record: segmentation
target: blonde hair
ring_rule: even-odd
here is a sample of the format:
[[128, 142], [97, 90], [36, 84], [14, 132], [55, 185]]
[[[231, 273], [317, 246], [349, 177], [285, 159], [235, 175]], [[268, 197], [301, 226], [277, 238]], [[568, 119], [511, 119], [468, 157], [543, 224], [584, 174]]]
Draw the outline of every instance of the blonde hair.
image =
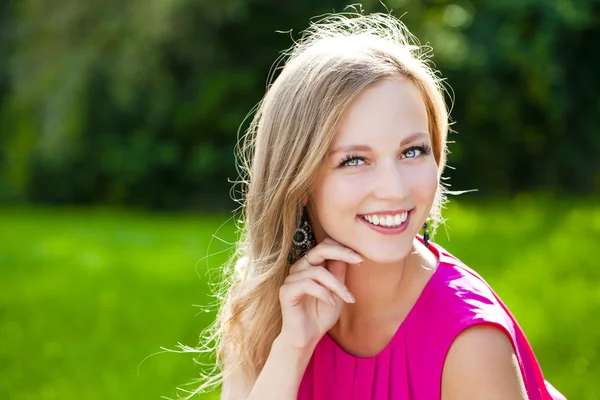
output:
[[[352, 100], [374, 83], [387, 78], [409, 79], [422, 92], [428, 115], [433, 154], [438, 165], [440, 178], [446, 162], [446, 140], [448, 128], [448, 113], [444, 100], [442, 81], [429, 65], [430, 49], [422, 47], [399, 20], [388, 14], [373, 14], [342, 13], [328, 15], [310, 25], [299, 40], [278, 60], [285, 64], [278, 78], [271, 84], [257, 109], [249, 128], [238, 144], [239, 170], [245, 196], [242, 202], [240, 237], [235, 254], [226, 267], [221, 306], [209, 339], [216, 344], [217, 368], [220, 372], [208, 378], [196, 392], [212, 388], [233, 372], [245, 378], [246, 389], [250, 389], [264, 366], [274, 340], [281, 330], [282, 318], [278, 295], [289, 270], [287, 259], [294, 232], [300, 221], [303, 201], [313, 189], [321, 166], [330, 148], [343, 112]], [[434, 227], [440, 222], [444, 192], [440, 184], [430, 216]]]

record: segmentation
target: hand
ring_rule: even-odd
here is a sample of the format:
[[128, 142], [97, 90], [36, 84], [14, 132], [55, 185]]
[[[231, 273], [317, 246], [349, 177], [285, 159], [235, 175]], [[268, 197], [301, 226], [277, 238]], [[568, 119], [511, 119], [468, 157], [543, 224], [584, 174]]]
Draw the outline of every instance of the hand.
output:
[[347, 264], [360, 264], [363, 260], [357, 253], [328, 237], [309, 251], [306, 255], [314, 266], [310, 265], [305, 256], [301, 257], [291, 266], [289, 275], [280, 289], [279, 297], [282, 310], [283, 323], [280, 337], [290, 345], [298, 349], [305, 349], [314, 347], [325, 333], [333, 327], [339, 318], [344, 303], [354, 303], [354, 299], [345, 285], [345, 279]]

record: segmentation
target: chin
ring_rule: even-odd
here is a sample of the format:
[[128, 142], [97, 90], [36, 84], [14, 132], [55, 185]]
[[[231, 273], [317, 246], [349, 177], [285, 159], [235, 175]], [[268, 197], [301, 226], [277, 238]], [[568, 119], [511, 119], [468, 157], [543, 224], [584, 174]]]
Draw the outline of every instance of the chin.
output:
[[365, 248], [361, 249], [359, 245], [355, 248], [357, 252], [367, 260], [379, 264], [395, 264], [405, 259], [413, 250], [413, 243], [411, 239], [411, 242], [399, 244], [391, 248], [384, 246], [374, 246], [369, 248]]
[[365, 256], [365, 259], [375, 264], [386, 265], [398, 264], [399, 263], [403, 261], [408, 256], [408, 252], [407, 254], [401, 256], [387, 257], [373, 257]]

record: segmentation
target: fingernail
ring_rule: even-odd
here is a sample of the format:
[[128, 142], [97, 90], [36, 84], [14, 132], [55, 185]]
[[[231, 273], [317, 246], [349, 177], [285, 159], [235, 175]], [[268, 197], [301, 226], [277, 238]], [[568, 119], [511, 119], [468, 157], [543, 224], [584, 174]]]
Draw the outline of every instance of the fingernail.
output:
[[331, 294], [329, 297], [329, 301], [332, 306], [335, 306], [336, 304], [334, 297]]
[[355, 303], [356, 300], [355, 299], [353, 295], [348, 291], [347, 291], [345, 295], [346, 299], [351, 303]]
[[357, 263], [362, 263], [363, 259], [360, 256], [356, 255], [352, 255], [350, 256], [351, 260], [352, 260]]

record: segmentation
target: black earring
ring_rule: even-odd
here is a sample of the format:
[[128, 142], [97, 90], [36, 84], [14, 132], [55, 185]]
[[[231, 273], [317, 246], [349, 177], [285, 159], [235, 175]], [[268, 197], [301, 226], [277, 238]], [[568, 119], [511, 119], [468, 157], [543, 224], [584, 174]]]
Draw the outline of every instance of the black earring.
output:
[[303, 210], [300, 226], [295, 232], [293, 238], [293, 245], [288, 255], [288, 263], [292, 264], [299, 258], [305, 255], [308, 251], [316, 245], [315, 236], [308, 221], [306, 209]]
[[424, 245], [427, 247], [429, 247], [429, 234], [427, 230], [427, 222], [425, 222], [423, 226], [423, 233]]

